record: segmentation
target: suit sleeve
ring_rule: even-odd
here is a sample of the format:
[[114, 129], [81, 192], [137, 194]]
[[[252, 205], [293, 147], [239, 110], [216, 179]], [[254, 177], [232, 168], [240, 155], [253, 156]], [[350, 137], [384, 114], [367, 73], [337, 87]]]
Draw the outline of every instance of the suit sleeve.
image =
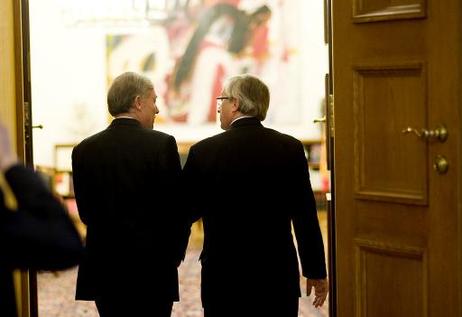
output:
[[199, 168], [197, 162], [196, 148], [192, 146], [189, 152], [185, 165], [183, 169], [182, 180], [182, 188], [187, 205], [186, 209], [187, 211], [187, 217], [190, 224], [191, 224], [200, 219], [202, 215], [200, 211], [201, 209], [200, 205], [200, 200], [203, 195], [204, 194], [199, 191], [204, 188], [201, 182], [203, 179], [199, 174]]
[[164, 187], [166, 196], [164, 201], [168, 202], [168, 206], [165, 208], [172, 210], [170, 219], [173, 233], [172, 239], [174, 240], [173, 248], [174, 254], [173, 253], [174, 259], [177, 265], [184, 259], [190, 233], [190, 229], [185, 212], [184, 203], [182, 198], [183, 194], [181, 191], [180, 179], [181, 175], [181, 166], [176, 141], [173, 137], [169, 137], [164, 150], [159, 160], [161, 173], [163, 174], [162, 184], [166, 186]]
[[58, 213], [59, 214], [65, 212], [61, 204], [45, 186], [45, 184], [34, 171], [26, 167], [20, 165], [16, 165], [8, 170], [5, 174], [6, 179], [18, 201], [18, 208], [23, 209], [33, 210], [37, 215], [45, 217]]
[[85, 173], [83, 163], [80, 152], [78, 147], [75, 147], [72, 152], [72, 173], [74, 190], [79, 216], [84, 224], [88, 225], [88, 217], [91, 206], [90, 200], [88, 192], [89, 190], [88, 185], [86, 186], [83, 178]]
[[32, 170], [23, 166], [18, 165], [6, 171], [5, 176], [18, 202], [18, 211], [10, 211], [2, 208], [0, 227], [0, 243], [2, 251], [2, 262], [13, 267], [39, 269], [60, 269], [70, 267], [78, 263], [82, 249], [82, 243], [77, 231], [63, 206], [51, 193], [37, 174]]
[[293, 173], [294, 177], [293, 186], [293, 191], [296, 195], [294, 201], [292, 223], [293, 221], [294, 230], [297, 241], [299, 257], [301, 262], [303, 276], [314, 279], [326, 278], [326, 269], [324, 247], [322, 236], [317, 215], [316, 203], [309, 178], [308, 164], [303, 151], [303, 146], [299, 143], [295, 156], [296, 156]]

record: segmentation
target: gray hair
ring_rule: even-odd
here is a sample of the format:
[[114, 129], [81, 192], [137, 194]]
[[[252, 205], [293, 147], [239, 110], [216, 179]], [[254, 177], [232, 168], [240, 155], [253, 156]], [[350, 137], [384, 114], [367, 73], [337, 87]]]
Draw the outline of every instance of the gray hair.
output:
[[108, 92], [107, 99], [108, 109], [111, 115], [115, 116], [119, 114], [128, 112], [133, 105], [134, 101], [137, 96], [146, 97], [153, 88], [152, 82], [145, 76], [132, 72], [126, 72], [116, 77]]
[[239, 111], [245, 115], [254, 116], [262, 122], [265, 118], [269, 107], [270, 95], [268, 87], [261, 80], [254, 76], [248, 74], [244, 74], [231, 77], [226, 80], [223, 91], [226, 95], [234, 98], [239, 101]]

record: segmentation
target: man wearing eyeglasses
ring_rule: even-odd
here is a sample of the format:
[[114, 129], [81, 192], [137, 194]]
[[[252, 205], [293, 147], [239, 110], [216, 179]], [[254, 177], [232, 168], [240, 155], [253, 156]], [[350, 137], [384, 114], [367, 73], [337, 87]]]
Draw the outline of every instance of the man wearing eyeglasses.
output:
[[[200, 259], [202, 266], [201, 294], [205, 317], [242, 316], [267, 316], [298, 317], [298, 300], [301, 295], [298, 256], [300, 260], [302, 275], [306, 277], [307, 293], [315, 290], [314, 306], [318, 307], [324, 304], [328, 290], [323, 242], [317, 216], [316, 205], [309, 178], [307, 162], [301, 142], [292, 137], [264, 127], [261, 123], [265, 118], [269, 105], [270, 96], [267, 86], [259, 79], [250, 75], [239, 75], [227, 80], [217, 102], [221, 125], [225, 132], [201, 141], [191, 147], [183, 172], [185, 186], [191, 214], [191, 222], [202, 218], [204, 226], [204, 244]], [[296, 235], [297, 249], [294, 243], [292, 232]]]

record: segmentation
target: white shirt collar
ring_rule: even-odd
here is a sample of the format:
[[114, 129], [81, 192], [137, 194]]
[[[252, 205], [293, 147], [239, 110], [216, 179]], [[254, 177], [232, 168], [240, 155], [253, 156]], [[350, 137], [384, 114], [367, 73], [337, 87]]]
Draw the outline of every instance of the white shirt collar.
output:
[[119, 115], [121, 116], [117, 116], [113, 119], [123, 119], [121, 118], [128, 119], [132, 119], [136, 120], [136, 118], [129, 116], [123, 115]]

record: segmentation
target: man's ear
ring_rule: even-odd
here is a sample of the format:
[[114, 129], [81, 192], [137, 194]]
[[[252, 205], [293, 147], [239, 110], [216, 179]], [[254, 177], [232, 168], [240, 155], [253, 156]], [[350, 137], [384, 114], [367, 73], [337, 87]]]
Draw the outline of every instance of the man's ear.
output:
[[134, 100], [134, 105], [135, 109], [140, 110], [141, 110], [141, 96], [137, 95]]
[[238, 99], [237, 98], [233, 98], [232, 101], [233, 101], [231, 105], [231, 109], [233, 113], [236, 112], [238, 112], [240, 109], [240, 103]]

